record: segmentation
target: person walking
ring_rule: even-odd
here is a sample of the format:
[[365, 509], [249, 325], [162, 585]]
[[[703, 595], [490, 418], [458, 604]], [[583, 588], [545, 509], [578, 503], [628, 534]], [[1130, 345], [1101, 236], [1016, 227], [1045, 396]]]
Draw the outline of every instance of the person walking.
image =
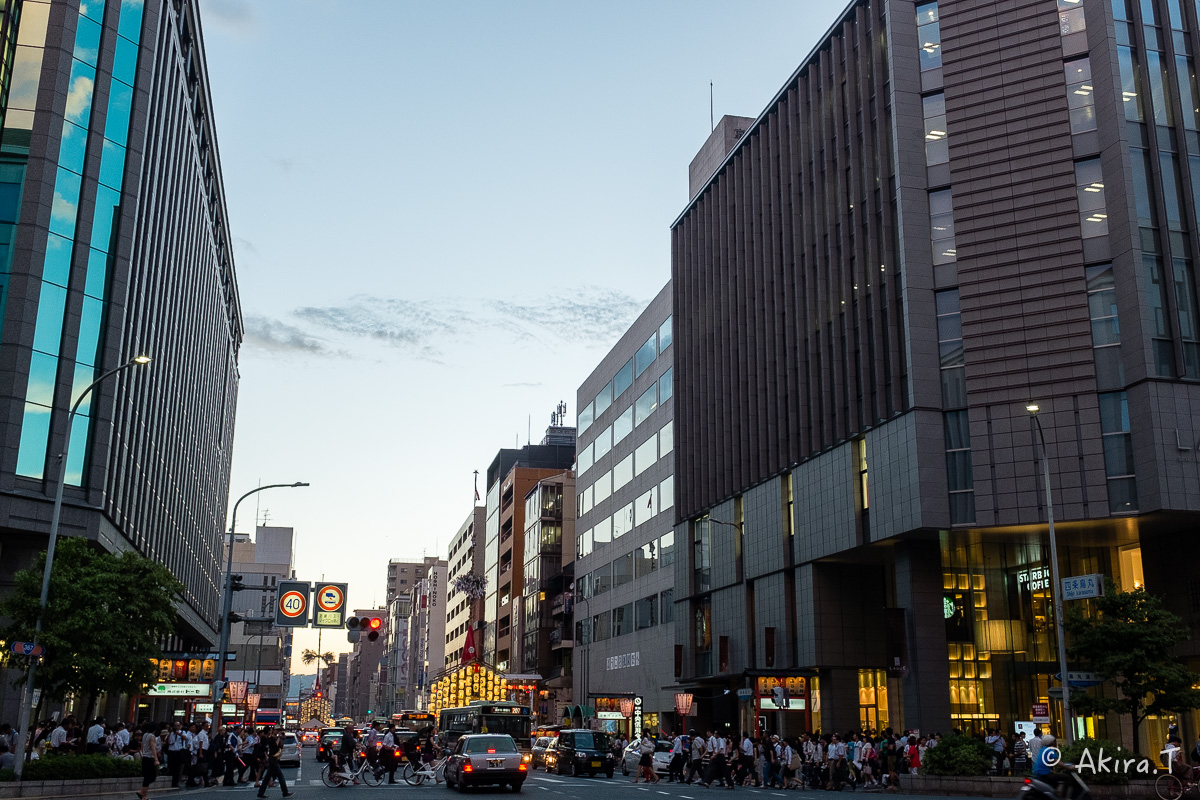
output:
[[266, 796], [266, 791], [272, 780], [277, 780], [282, 792], [283, 798], [291, 795], [287, 787], [284, 775], [281, 770], [279, 761], [282, 753], [282, 737], [272, 728], [264, 738], [266, 748], [267, 762], [266, 770], [261, 780], [257, 797], [262, 798]]
[[396, 784], [395, 775], [398, 766], [397, 751], [397, 745], [395, 737], [395, 724], [390, 722], [382, 738], [380, 755], [384, 769], [388, 775], [388, 784]]
[[668, 769], [668, 783], [675, 782], [678, 777], [679, 782], [683, 782], [684, 764], [686, 760], [686, 747], [684, 735], [682, 733], [671, 737], [672, 744], [670, 753], [671, 757]]
[[190, 744], [188, 740], [187, 733], [183, 731], [181, 722], [176, 721], [167, 738], [166, 751], [168, 770], [172, 778], [171, 787], [175, 788], [179, 786], [186, 760], [190, 760]]
[[653, 755], [656, 749], [656, 743], [651, 737], [648, 729], [644, 729], [638, 746], [639, 760], [639, 768], [633, 779], [632, 783], [637, 783], [639, 778], [648, 783], [656, 783], [660, 780], [654, 770]]
[[152, 725], [148, 723], [143, 726], [140, 750], [142, 769], [142, 786], [137, 793], [142, 800], [147, 800], [149, 786], [156, 780], [160, 762], [160, 745], [158, 737]]

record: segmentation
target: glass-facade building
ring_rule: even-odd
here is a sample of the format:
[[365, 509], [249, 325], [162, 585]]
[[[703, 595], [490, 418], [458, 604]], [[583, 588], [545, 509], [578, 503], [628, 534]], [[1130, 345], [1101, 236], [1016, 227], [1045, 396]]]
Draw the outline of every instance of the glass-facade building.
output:
[[[1200, 365], [1195, 262], [1200, 242], [1200, 106], [1195, 75], [1200, 19], [1193, 0], [1018, 0], [1000, 7], [989, 0], [861, 0], [850, 3], [672, 225], [675, 320], [676, 598], [676, 686], [701, 696], [700, 717], [793, 732], [803, 729], [1010, 727], [1058, 685], [1045, 506], [1034, 424], [1025, 406], [1036, 402], [1046, 437], [1063, 577], [1102, 573], [1119, 588], [1147, 587], [1197, 628], [1190, 530], [1200, 518]], [[1123, 738], [1119, 717], [1076, 717], [1077, 732]], [[1151, 718], [1141, 741], [1162, 742], [1169, 720]], [[710, 691], [715, 686], [754, 688], [747, 704]], [[790, 706], [776, 709], [769, 690], [781, 684], [790, 689]], [[1196, 635], [1178, 653], [1196, 666]], [[1052, 703], [1056, 733], [1065, 724]]]
[[213, 638], [218, 610], [218, 558], [226, 507], [242, 325], [198, 12], [192, 0], [8, 0], [0, 5], [0, 433], [5, 444], [0, 452], [0, 588], [45, 545], [58, 460], [67, 436], [67, 413], [75, 397], [102, 373], [144, 353], [154, 359], [149, 366], [125, 371], [101, 385], [81, 406], [71, 431], [61, 534], [88, 537], [113, 550], [132, 548], [168, 566], [185, 584], [179, 647], [204, 647]]
[[[593, 717], [600, 728], [630, 736], [644, 726], [652, 731], [668, 722], [674, 696], [663, 688], [673, 681], [671, 669], [675, 641], [673, 585], [674, 525], [673, 328], [671, 288], [668, 282], [582, 384], [576, 394], [579, 402], [574, 581], [574, 706], [561, 711], [578, 725]], [[627, 717], [619, 710], [623, 697], [640, 701], [638, 715]]]

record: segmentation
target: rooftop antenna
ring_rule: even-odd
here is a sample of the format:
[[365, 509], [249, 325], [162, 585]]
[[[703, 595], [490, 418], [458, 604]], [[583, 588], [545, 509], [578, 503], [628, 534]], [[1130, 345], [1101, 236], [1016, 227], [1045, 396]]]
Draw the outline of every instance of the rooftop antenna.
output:
[[710, 80], [710, 132], [715, 131], [715, 119], [714, 115], [713, 92], [713, 82]]

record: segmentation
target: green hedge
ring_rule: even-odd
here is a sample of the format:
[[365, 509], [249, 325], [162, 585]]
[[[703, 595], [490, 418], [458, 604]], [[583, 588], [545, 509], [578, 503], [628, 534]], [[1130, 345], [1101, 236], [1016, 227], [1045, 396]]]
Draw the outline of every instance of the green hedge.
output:
[[944, 737], [936, 747], [925, 749], [921, 772], [930, 775], [961, 776], [975, 776], [987, 774], [994, 766], [994, 753], [993, 748], [978, 738], [952, 734]]
[[[25, 766], [23, 780], [35, 781], [56, 780], [81, 780], [132, 777], [141, 776], [141, 759], [130, 760], [114, 758], [104, 754], [92, 755], [69, 755], [47, 756], [29, 763]], [[16, 778], [13, 770], [0, 770], [0, 782], [11, 782]]]

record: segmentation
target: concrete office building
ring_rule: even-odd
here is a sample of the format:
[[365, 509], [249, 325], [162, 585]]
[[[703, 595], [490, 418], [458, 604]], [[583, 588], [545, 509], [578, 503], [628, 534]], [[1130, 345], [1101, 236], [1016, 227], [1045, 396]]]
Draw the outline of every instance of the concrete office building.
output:
[[[475, 637], [474, 627], [483, 623], [483, 598], [473, 599], [453, 588], [455, 580], [467, 574], [484, 575], [483, 547], [477, 545], [482, 540], [485, 527], [486, 511], [485, 506], [475, 506], [453, 538], [448, 551], [448, 576], [447, 587], [445, 649], [443, 669], [461, 664], [468, 628], [472, 630]], [[482, 642], [476, 641], [477, 646]]]
[[487, 470], [487, 488], [484, 565], [487, 583], [484, 601], [484, 626], [482, 641], [475, 642], [484, 662], [493, 665], [500, 673], [511, 673], [517, 662], [515, 647], [519, 647], [519, 637], [514, 646], [514, 631], [518, 623], [514, 610], [521, 606], [514, 601], [522, 597], [524, 556], [523, 549], [525, 522], [525, 504], [521, 501], [539, 480], [552, 477], [572, 468], [575, 452], [575, 429], [553, 424], [540, 444], [500, 450]]
[[387, 576], [386, 601], [389, 603], [400, 594], [409, 592], [426, 574], [427, 565], [432, 561], [436, 562], [437, 558], [425, 557], [422, 561], [409, 562], [398, 559], [391, 559], [388, 564]]
[[[955, 0], [939, 3], [863, 0], [849, 5], [672, 225], [673, 295], [676, 325], [676, 686], [695, 694], [700, 718], [717, 721], [767, 716], [771, 728], [841, 730], [854, 726], [932, 729], [1010, 727], [1058, 684], [1045, 510], [1035, 423], [1025, 406], [1036, 403], [1048, 448], [1062, 575], [1101, 573], [1122, 590], [1142, 586], [1166, 599], [1194, 633], [1178, 653], [1195, 665], [1200, 645], [1193, 536], [1200, 500], [1196, 455], [1200, 438], [1200, 331], [1196, 326], [1195, 258], [1200, 249], [1200, 119], [1193, 77], [1200, 27], [1194, 3]], [[1076, 729], [1130, 742], [1127, 717], [1076, 718]], [[792, 708], [775, 714], [766, 690], [781, 681], [792, 687]], [[1169, 719], [1148, 720], [1142, 750], [1158, 752]], [[747, 708], [716, 690], [744, 686], [759, 689]], [[1054, 732], [1065, 726], [1054, 704]]]
[[[674, 694], [663, 688], [673, 683], [672, 656], [676, 633], [674, 623], [674, 499], [672, 295], [668, 282], [577, 391], [579, 403], [575, 553], [575, 705], [565, 711], [577, 724], [594, 715], [603, 729], [633, 735], [644, 725], [651, 730], [669, 726]], [[624, 718], [619, 705], [622, 697], [639, 701], [634, 717]]]
[[272, 623], [256, 621], [273, 618], [278, 582], [293, 577], [293, 528], [258, 526], [253, 540], [246, 534], [234, 534], [233, 574], [240, 575], [246, 589], [233, 595], [232, 611], [247, 620], [231, 624], [230, 632], [230, 648], [236, 652], [236, 660], [227, 667], [227, 680], [248, 680], [249, 692], [261, 694], [259, 721], [275, 722], [274, 716], [280, 714], [288, 689], [290, 674], [290, 649], [292, 641], [292, 628], [275, 628]]
[[[18, 0], [0, 5], [0, 30], [7, 52], [0, 72], [0, 260], [0, 592], [46, 545], [57, 470], [74, 393], [108, 370], [144, 352], [154, 359], [150, 365], [127, 370], [101, 384], [77, 416], [71, 435], [61, 535], [85, 537], [110, 551], [135, 550], [164, 564], [183, 582], [178, 638], [166, 644], [169, 652], [206, 650], [218, 639], [220, 531], [225, 527], [239, 354], [243, 331], [197, 3], [192, 0], [57, 2]], [[0, 680], [0, 717], [15, 719], [16, 691]]]
[[432, 676], [442, 670], [445, 658], [445, 645], [447, 562], [441, 559], [426, 558], [425, 576], [411, 590], [411, 613], [408, 633], [409, 639], [406, 668], [408, 674], [406, 698], [404, 708], [408, 710], [426, 710], [428, 706], [428, 691]]
[[532, 704], [537, 721], [542, 724], [558, 724], [563, 718], [563, 711], [572, 701], [573, 593], [575, 542], [575, 475], [569, 471], [538, 481], [521, 500], [525, 505], [523, 538], [523, 591], [519, 638], [521, 655], [517, 665], [519, 674], [540, 676], [542, 680]]

